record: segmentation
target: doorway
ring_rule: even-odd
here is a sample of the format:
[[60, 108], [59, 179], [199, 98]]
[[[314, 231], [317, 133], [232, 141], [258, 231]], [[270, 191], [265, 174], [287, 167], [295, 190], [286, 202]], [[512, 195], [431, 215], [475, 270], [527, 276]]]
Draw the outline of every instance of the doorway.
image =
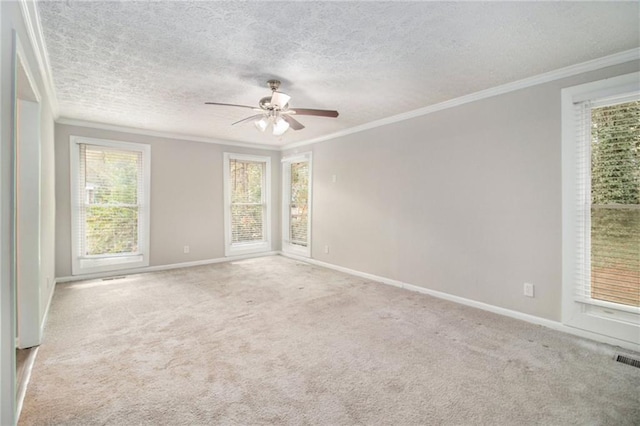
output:
[[11, 232], [13, 236], [11, 249], [14, 271], [11, 284], [14, 288], [15, 326], [15, 374], [14, 378], [15, 418], [19, 417], [31, 369], [35, 360], [36, 348], [41, 342], [41, 289], [43, 285], [41, 274], [41, 217], [42, 207], [41, 184], [41, 121], [40, 114], [41, 98], [18, 36], [14, 33], [14, 57], [13, 70], [14, 84], [12, 108], [13, 118], [13, 167], [11, 204], [13, 213]]
[[40, 253], [41, 231], [41, 152], [40, 125], [40, 97], [18, 40], [17, 45], [15, 108], [15, 170], [16, 248], [16, 260], [17, 346], [21, 349], [32, 347], [40, 344], [40, 298], [41, 276]]

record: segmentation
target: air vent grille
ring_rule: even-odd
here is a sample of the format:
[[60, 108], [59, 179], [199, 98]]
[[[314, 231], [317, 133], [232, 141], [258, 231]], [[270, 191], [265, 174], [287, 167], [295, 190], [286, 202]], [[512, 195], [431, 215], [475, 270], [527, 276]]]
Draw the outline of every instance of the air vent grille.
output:
[[110, 277], [102, 278], [102, 281], [107, 281], [123, 279], [127, 276], [116, 276], [114, 277]]
[[619, 362], [638, 368], [640, 368], [640, 360], [635, 359], [625, 356], [621, 355], [617, 355], [616, 357], [616, 361]]

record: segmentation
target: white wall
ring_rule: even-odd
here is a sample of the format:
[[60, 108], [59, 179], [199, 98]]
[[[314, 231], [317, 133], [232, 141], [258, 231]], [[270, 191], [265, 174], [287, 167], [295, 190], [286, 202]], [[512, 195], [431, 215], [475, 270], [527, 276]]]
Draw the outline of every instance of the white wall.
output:
[[[41, 321], [44, 316], [53, 287], [52, 282], [54, 275], [55, 253], [53, 243], [55, 239], [55, 228], [51, 225], [55, 222], [54, 165], [53, 115], [50, 101], [46, 91], [43, 77], [40, 73], [34, 47], [31, 43], [19, 4], [15, 2], [0, 2], [0, 150], [0, 184], [1, 188], [0, 209], [0, 356], [0, 424], [10, 424], [14, 423], [15, 405], [15, 292], [12, 269], [15, 257], [12, 253], [12, 206], [11, 201], [13, 174], [13, 125], [14, 121], [13, 106], [13, 73], [12, 68], [14, 64], [13, 33], [15, 31], [24, 49], [25, 60], [33, 74], [35, 84], [42, 97], [40, 104], [40, 123], [33, 123], [40, 126], [42, 166], [41, 173], [41, 217], [42, 237], [40, 255], [43, 281], [40, 290], [40, 299], [32, 302], [39, 305]], [[46, 277], [51, 282], [47, 286]]]
[[[84, 127], [56, 124], [56, 237], [56, 277], [67, 277], [71, 275], [71, 241], [69, 147], [70, 135], [151, 144], [150, 267], [203, 260], [224, 258], [223, 153], [230, 152], [270, 156], [272, 164], [272, 222], [273, 250], [280, 250], [279, 206], [280, 152], [155, 137]], [[184, 245], [190, 245], [190, 254], [183, 254]]]
[[[561, 209], [561, 127], [560, 92], [561, 88], [638, 70], [638, 63], [634, 62], [576, 76], [493, 97], [415, 118], [292, 150], [284, 154], [313, 150], [313, 232], [312, 257], [321, 261], [551, 320], [560, 321], [562, 272]], [[536, 291], [534, 299], [522, 296], [524, 282], [534, 283]], [[329, 254], [324, 253], [325, 244], [329, 246]]]
[[43, 326], [45, 318], [53, 292], [55, 280], [56, 246], [55, 248], [56, 232], [55, 225], [56, 221], [55, 166], [54, 119], [51, 111], [46, 102], [41, 107], [40, 123], [41, 145], [41, 239], [40, 243], [41, 253], [41, 268], [40, 321]]

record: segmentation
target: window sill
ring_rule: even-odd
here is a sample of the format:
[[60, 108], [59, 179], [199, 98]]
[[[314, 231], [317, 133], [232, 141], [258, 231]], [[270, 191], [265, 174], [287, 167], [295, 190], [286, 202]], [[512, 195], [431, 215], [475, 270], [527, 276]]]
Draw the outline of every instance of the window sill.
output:
[[149, 266], [149, 262], [145, 255], [141, 254], [133, 255], [95, 258], [78, 258], [73, 267], [72, 275], [81, 275], [102, 272], [122, 270], [127, 269], [144, 267]]
[[310, 252], [310, 247], [293, 244], [287, 242], [283, 242], [283, 252], [290, 254], [309, 258], [311, 257]]
[[271, 247], [269, 242], [263, 241], [258, 242], [236, 243], [226, 247], [225, 256], [234, 256], [241, 255], [258, 253], [271, 251]]

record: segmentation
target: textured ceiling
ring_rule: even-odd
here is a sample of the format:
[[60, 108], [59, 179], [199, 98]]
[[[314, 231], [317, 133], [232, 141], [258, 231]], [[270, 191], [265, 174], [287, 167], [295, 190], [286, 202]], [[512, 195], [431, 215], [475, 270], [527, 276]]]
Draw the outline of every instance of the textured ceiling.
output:
[[[637, 2], [316, 2], [98, 2], [39, 2], [38, 7], [55, 84], [61, 117], [196, 136], [277, 145], [312, 139], [345, 129], [577, 63], [639, 47], [639, 7]], [[282, 80], [281, 90], [291, 96], [290, 107], [336, 109], [341, 113], [337, 119], [304, 116], [297, 119], [308, 127], [300, 131], [289, 131], [279, 138], [258, 132], [251, 124], [229, 125], [253, 113], [246, 109], [203, 105], [207, 101], [252, 105], [270, 92], [265, 83], [270, 77]]]

